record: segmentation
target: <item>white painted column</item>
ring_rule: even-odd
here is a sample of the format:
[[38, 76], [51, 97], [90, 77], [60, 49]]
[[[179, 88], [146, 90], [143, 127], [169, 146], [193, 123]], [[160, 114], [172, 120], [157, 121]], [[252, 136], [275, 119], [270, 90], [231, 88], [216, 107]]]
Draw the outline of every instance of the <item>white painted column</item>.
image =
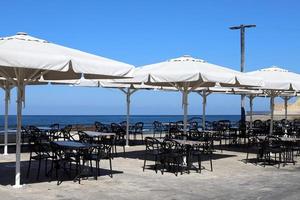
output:
[[285, 96], [284, 99], [285, 115], [285, 121], [287, 121], [287, 113], [288, 115], [287, 111], [288, 113], [287, 107], [288, 109], [288, 103], [289, 97]]
[[184, 90], [182, 92], [183, 96], [183, 100], [184, 114], [184, 119], [183, 117], [184, 125], [184, 134], [188, 133], [187, 132], [187, 126], [188, 110], [188, 91], [185, 87]]
[[250, 95], [249, 97], [250, 111], [250, 129], [252, 129], [253, 125], [253, 102], [254, 96]]
[[19, 82], [17, 88], [17, 123], [16, 142], [16, 159], [15, 178], [15, 183], [14, 187], [17, 188], [21, 187], [20, 181], [21, 177], [20, 167], [21, 163], [21, 136], [22, 112], [22, 108], [23, 92], [25, 92], [24, 90], [23, 81], [19, 79], [18, 80]]
[[206, 129], [205, 125], [206, 119], [206, 110], [207, 96], [207, 92], [205, 91], [203, 91], [202, 96], [202, 100], [203, 98], [202, 103], [202, 108], [203, 106], [202, 115], [202, 127], [204, 131]]
[[274, 98], [275, 98], [273, 94], [274, 93], [271, 93], [270, 100], [270, 105], [271, 115], [270, 126], [270, 130], [269, 134], [272, 135], [273, 133], [273, 126], [274, 112]]
[[131, 101], [130, 98], [131, 94], [130, 89], [129, 87], [126, 92], [126, 99], [127, 109], [126, 124], [126, 146], [129, 146], [129, 133], [130, 117], [130, 105]]
[[8, 107], [10, 95], [10, 89], [8, 85], [9, 84], [6, 84], [5, 91], [5, 108], [4, 125], [5, 132], [4, 135], [4, 155], [8, 155]]

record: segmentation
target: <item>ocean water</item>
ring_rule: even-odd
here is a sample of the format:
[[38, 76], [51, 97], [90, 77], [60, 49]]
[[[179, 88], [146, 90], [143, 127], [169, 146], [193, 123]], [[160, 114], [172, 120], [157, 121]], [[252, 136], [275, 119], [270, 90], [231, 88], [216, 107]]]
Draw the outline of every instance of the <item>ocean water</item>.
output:
[[[23, 126], [29, 125], [42, 126], [46, 126], [50, 125], [54, 123], [58, 123], [62, 126], [70, 124], [74, 125], [78, 124], [83, 125], [92, 125], [96, 121], [109, 124], [113, 122], [118, 123], [126, 120], [126, 115], [24, 115], [22, 121]], [[150, 126], [155, 120], [163, 122], [173, 122], [183, 120], [183, 115], [130, 115], [130, 123], [140, 122], [138, 121], [144, 122], [146, 126]], [[206, 121], [229, 120], [235, 122], [240, 119], [240, 115], [206, 115]], [[9, 119], [9, 128], [16, 128], [16, 116], [10, 114]], [[201, 115], [189, 115], [188, 119], [195, 118], [199, 123], [201, 119]], [[0, 114], [0, 129], [3, 129], [4, 125], [4, 116]]]

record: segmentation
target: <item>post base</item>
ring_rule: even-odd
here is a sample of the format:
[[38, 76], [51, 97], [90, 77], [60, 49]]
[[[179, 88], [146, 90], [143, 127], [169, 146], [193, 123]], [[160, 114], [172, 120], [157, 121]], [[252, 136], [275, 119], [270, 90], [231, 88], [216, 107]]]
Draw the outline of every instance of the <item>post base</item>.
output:
[[23, 187], [23, 185], [13, 185], [13, 188], [18, 189]]

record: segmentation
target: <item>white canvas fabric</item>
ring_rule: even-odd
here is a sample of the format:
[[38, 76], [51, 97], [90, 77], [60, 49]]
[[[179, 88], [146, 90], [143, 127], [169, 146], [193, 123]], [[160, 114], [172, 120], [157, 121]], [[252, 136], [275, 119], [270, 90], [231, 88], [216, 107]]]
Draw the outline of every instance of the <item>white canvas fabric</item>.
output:
[[6, 73], [6, 77], [15, 78], [14, 69], [16, 67], [26, 69], [25, 78], [32, 78], [32, 76], [38, 69], [42, 73], [48, 70], [52, 70], [44, 75], [44, 80], [75, 79], [81, 78], [81, 74], [85, 74], [85, 78], [110, 78], [114, 77], [117, 78], [126, 76], [130, 76], [134, 66], [102, 57], [87, 53], [74, 49], [69, 48], [27, 35], [26, 33], [18, 33], [17, 35], [9, 37], [0, 38], [0, 65], [2, 73]]
[[294, 73], [284, 69], [274, 66], [271, 67], [251, 72], [245, 73], [251, 76], [263, 78], [264, 84], [261, 88], [263, 89], [278, 90], [290, 90], [299, 91], [300, 89], [300, 74]]
[[233, 86], [245, 85], [246, 86], [262, 86], [262, 80], [254, 77], [248, 76], [240, 72], [227, 68], [213, 64], [211, 64], [203, 60], [194, 58], [190, 56], [183, 56], [181, 57], [158, 63], [144, 66], [136, 69], [133, 74], [133, 78], [129, 80], [125, 80], [124, 83], [128, 82], [149, 84], [150, 85], [169, 86], [173, 86], [174, 84], [178, 86], [188, 85], [190, 87], [211, 87], [218, 83], [224, 86], [230, 85]]

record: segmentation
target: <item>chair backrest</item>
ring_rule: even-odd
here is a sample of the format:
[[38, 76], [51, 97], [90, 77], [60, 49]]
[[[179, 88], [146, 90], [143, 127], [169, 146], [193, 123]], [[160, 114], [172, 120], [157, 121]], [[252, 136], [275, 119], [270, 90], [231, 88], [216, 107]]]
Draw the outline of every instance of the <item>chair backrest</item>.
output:
[[51, 129], [55, 130], [59, 130], [60, 125], [57, 123], [53, 123], [55, 124], [51, 124], [50, 127]]
[[179, 143], [172, 139], [165, 139], [162, 144], [162, 148], [165, 153], [171, 153], [176, 152], [178, 153], [183, 151], [183, 148]]
[[161, 144], [156, 138], [152, 137], [146, 137], [145, 139], [146, 151], [160, 150], [159, 149], [161, 148]]
[[134, 131], [137, 133], [142, 133], [143, 131], [144, 123], [142, 122], [137, 122], [136, 124], [135, 122]]
[[120, 126], [119, 124], [115, 123], [111, 123], [111, 132], [116, 133], [118, 133], [119, 132], [121, 127]]
[[217, 130], [221, 131], [225, 131], [229, 129], [231, 126], [231, 122], [228, 120], [219, 120], [217, 123]]
[[258, 128], [262, 128], [264, 124], [263, 124], [262, 120], [254, 120], [253, 123], [253, 127]]
[[188, 124], [190, 124], [190, 128], [189, 126], [190, 131], [193, 130], [193, 131], [197, 131], [198, 129], [198, 122], [196, 121], [192, 121]]
[[64, 140], [75, 140], [75, 138], [73, 138], [72, 134], [71, 136], [72, 125], [68, 125], [66, 126], [60, 130], [61, 136]]
[[127, 121], [123, 121], [119, 123], [120, 125], [121, 126], [126, 127], [127, 125]]
[[89, 136], [83, 131], [78, 131], [78, 134], [77, 132], [79, 139], [79, 141], [84, 143], [88, 143], [92, 142], [92, 138]]
[[266, 140], [266, 145], [268, 145], [270, 147], [274, 148], [278, 148], [282, 146], [282, 142], [280, 138], [276, 136], [270, 135], [266, 137], [265, 142]]
[[180, 128], [184, 128], [183, 127], [184, 122], [181, 120], [176, 122], [176, 126], [180, 129]]
[[112, 148], [112, 144], [108, 142], [103, 142], [101, 143], [96, 146], [96, 151], [97, 149], [98, 154], [101, 158], [105, 157], [110, 158], [111, 156]]
[[162, 131], [162, 123], [158, 121], [154, 121], [153, 124], [153, 130], [156, 131]]
[[95, 127], [95, 131], [102, 132], [109, 132], [109, 128], [104, 124], [100, 122], [96, 121], [95, 121], [94, 125]]

